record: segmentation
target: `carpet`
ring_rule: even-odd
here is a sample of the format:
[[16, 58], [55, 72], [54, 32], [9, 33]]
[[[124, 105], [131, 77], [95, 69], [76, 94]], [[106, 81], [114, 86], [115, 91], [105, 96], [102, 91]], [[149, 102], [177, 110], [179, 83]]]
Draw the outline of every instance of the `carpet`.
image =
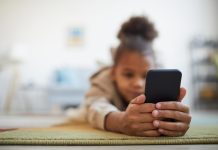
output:
[[130, 136], [122, 134], [109, 132], [96, 129], [93, 128], [87, 124], [83, 123], [69, 123], [55, 126], [47, 128], [29, 128], [0, 132], [0, 145], [143, 145], [150, 144], [154, 145], [161, 144], [218, 144], [218, 126], [191, 126], [189, 130], [185, 136], [177, 137], [142, 137]]

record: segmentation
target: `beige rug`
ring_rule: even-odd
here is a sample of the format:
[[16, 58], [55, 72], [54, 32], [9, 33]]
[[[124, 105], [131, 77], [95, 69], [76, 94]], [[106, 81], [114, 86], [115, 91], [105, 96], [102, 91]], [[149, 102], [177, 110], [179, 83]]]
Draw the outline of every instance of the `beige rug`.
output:
[[218, 126], [191, 126], [191, 127], [185, 136], [179, 137], [141, 137], [129, 136], [121, 134], [103, 131], [95, 129], [91, 127], [87, 124], [81, 123], [69, 123], [61, 125], [47, 128], [32, 128], [20, 129], [8, 131], [0, 132], [0, 145], [126, 145], [159, 144], [218, 144]]

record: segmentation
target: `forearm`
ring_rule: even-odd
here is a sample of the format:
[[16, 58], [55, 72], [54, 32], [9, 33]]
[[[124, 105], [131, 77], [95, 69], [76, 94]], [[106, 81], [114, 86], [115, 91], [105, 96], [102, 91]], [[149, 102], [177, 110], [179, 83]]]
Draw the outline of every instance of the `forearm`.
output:
[[125, 112], [120, 112], [116, 111], [118, 112], [110, 112], [105, 118], [105, 129], [109, 131], [115, 132], [119, 132], [122, 133], [122, 126], [123, 120], [122, 122], [122, 117], [124, 113]]
[[[101, 129], [105, 129], [105, 119], [107, 115], [111, 112], [115, 112], [119, 110], [118, 109], [107, 101], [108, 100], [103, 97], [99, 98], [95, 98], [87, 100], [87, 113], [87, 120], [93, 127]], [[92, 102], [90, 103], [88, 103], [88, 102]]]

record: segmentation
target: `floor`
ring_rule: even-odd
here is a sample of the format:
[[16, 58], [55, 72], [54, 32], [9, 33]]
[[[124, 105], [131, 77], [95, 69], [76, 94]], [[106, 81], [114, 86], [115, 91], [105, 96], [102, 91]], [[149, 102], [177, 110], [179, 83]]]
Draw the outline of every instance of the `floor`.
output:
[[28, 149], [35, 150], [112, 150], [146, 150], [144, 149], [153, 150], [192, 150], [196, 149], [199, 150], [217, 150], [218, 148], [218, 144], [213, 144], [215, 145], [142, 145], [124, 146], [0, 146], [0, 149], [3, 150], [30, 150]]
[[[59, 124], [64, 122], [69, 119], [68, 118], [62, 115], [21, 115], [23, 116], [17, 115], [1, 115], [0, 113], [0, 129], [9, 128], [13, 128], [32, 127], [47, 127], [55, 124]], [[193, 112], [192, 114], [191, 112], [192, 120], [191, 125], [197, 125], [214, 124], [218, 124], [218, 112]]]
[[[116, 150], [140, 150], [144, 149], [155, 150], [159, 149], [164, 150], [171, 150], [169, 149], [178, 150], [187, 150], [191, 149], [206, 150], [218, 150], [218, 144], [212, 144], [208, 145], [141, 145], [119, 146], [0, 146], [0, 150], [24, 150], [28, 149], [35, 150], [66, 150], [66, 149], [73, 150], [87, 150], [85, 149], [92, 150], [107, 150], [111, 149]], [[0, 129], [16, 128], [25, 127], [44, 127], [65, 122], [67, 118], [63, 116], [58, 116], [40, 115], [42, 116], [32, 115], [19, 116], [13, 115], [8, 116], [4, 115], [0, 115]], [[217, 113], [212, 112], [208, 112], [204, 113], [200, 112], [201, 113], [193, 113], [192, 116], [192, 125], [211, 124], [218, 124], [218, 120]]]

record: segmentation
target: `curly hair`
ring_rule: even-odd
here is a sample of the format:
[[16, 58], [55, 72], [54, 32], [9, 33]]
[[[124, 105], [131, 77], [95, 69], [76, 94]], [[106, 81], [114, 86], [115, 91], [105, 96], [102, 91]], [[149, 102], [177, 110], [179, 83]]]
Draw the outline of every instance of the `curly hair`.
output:
[[148, 41], [152, 42], [158, 35], [158, 33], [155, 28], [153, 24], [153, 23], [150, 22], [147, 17], [142, 16], [138, 16], [136, 17], [131, 17], [127, 22], [123, 23], [119, 32], [118, 33], [117, 37], [121, 40], [123, 36], [139, 36], [145, 40]]
[[115, 66], [118, 62], [123, 53], [128, 52], [137, 52], [144, 55], [152, 55], [154, 56], [152, 45], [153, 40], [158, 36], [158, 33], [155, 28], [153, 23], [149, 21], [147, 17], [141, 16], [134, 16], [136, 17], [132, 17], [127, 21], [122, 24], [121, 27], [120, 31], [119, 31], [117, 36], [120, 41], [120, 43], [116, 50], [116, 52], [114, 55], [114, 64]]

